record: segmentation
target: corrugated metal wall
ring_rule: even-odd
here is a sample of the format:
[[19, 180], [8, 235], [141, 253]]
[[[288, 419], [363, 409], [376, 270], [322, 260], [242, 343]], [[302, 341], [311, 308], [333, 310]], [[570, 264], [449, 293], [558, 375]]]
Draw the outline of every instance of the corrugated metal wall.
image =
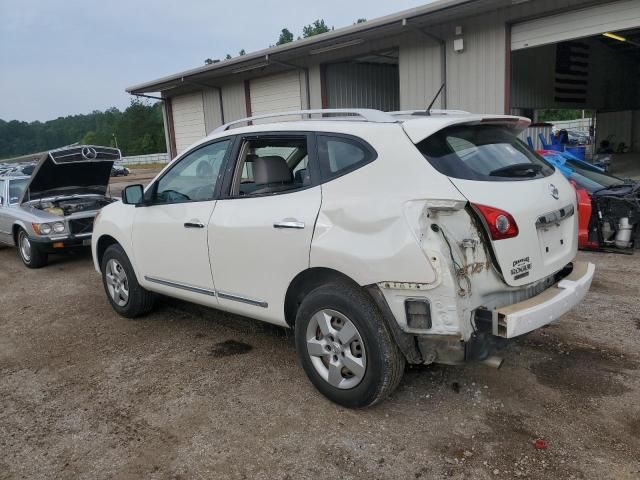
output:
[[222, 124], [222, 114], [220, 102], [220, 91], [214, 88], [211, 88], [203, 90], [203, 104], [205, 127], [206, 135]]
[[[502, 113], [506, 112], [505, 99], [505, 78], [507, 54], [507, 23], [549, 12], [586, 4], [589, 0], [537, 0], [511, 6], [482, 15], [468, 18], [445, 24], [426, 27], [426, 31], [446, 40], [447, 80], [447, 108], [487, 113]], [[400, 63], [401, 109], [424, 108], [425, 96], [433, 95], [441, 85], [440, 67], [441, 63], [439, 46], [422, 35], [416, 33], [406, 35], [400, 44]], [[463, 38], [465, 47], [461, 54], [453, 51], [454, 38]], [[462, 26], [463, 34], [457, 37], [455, 31], [456, 26]]]
[[325, 74], [328, 108], [372, 108], [387, 111], [398, 110], [400, 106], [398, 69], [397, 65], [381, 63], [338, 63], [327, 65]]
[[297, 70], [259, 78], [251, 80], [250, 85], [251, 111], [252, 115], [257, 115], [278, 112], [293, 110], [300, 110], [302, 107], [302, 96], [300, 74]]
[[194, 93], [177, 96], [172, 98], [173, 123], [175, 132], [176, 148], [178, 155], [193, 143], [202, 138], [205, 134], [205, 128], [203, 104], [203, 96], [202, 92], [196, 92]]
[[[437, 42], [423, 35], [406, 35], [401, 44], [399, 54], [400, 108], [404, 110], [426, 108], [440, 87], [443, 80], [441, 72], [441, 47]], [[435, 108], [443, 108], [441, 96], [434, 105]]]
[[620, 142], [624, 142], [629, 148], [633, 142], [632, 135], [633, 131], [632, 127], [633, 113], [630, 109], [626, 111], [598, 113], [596, 117], [596, 145], [599, 145], [601, 141], [605, 140], [611, 137], [611, 140], [614, 144], [614, 149]]
[[225, 123], [246, 117], [246, 105], [244, 83], [242, 82], [235, 83], [222, 86], [222, 91], [224, 114]]
[[[443, 24], [426, 26], [425, 30], [446, 40], [448, 108], [457, 108], [476, 112], [505, 113], [505, 78], [507, 54], [507, 24], [531, 18], [549, 12], [555, 12], [594, 3], [590, 0], [536, 0], [506, 7], [480, 16], [469, 17]], [[407, 33], [393, 36], [382, 36], [377, 40], [315, 56], [309, 63], [310, 104], [312, 108], [320, 108], [322, 99], [320, 65], [338, 62], [347, 57], [354, 57], [394, 47], [399, 48], [398, 85], [391, 88], [399, 92], [398, 104], [400, 109], [424, 108], [427, 99], [431, 99], [441, 84], [441, 68], [440, 47], [437, 43], [407, 27]], [[223, 106], [225, 121], [232, 121], [246, 116], [245, 94], [242, 82], [223, 85]], [[216, 111], [215, 100], [213, 94], [206, 106], [207, 131], [215, 125]], [[452, 48], [457, 25], [462, 26], [465, 51], [457, 54]], [[331, 102], [338, 104], [346, 100], [335, 97]], [[202, 128], [204, 132], [205, 115], [203, 111]], [[349, 93], [351, 101], [355, 94]]]

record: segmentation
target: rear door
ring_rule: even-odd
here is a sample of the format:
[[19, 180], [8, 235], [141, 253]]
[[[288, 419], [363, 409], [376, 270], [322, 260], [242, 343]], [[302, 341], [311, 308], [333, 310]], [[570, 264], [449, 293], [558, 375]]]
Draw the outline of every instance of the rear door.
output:
[[455, 186], [470, 202], [485, 225], [488, 235], [492, 236], [499, 213], [485, 207], [496, 208], [508, 213], [498, 221], [504, 222], [510, 216], [517, 226], [517, 234], [492, 238], [492, 246], [506, 282], [513, 286], [524, 285], [543, 278], [560, 270], [575, 257], [577, 250], [577, 220], [575, 191], [562, 174], [531, 151], [506, 126], [491, 124], [451, 125], [422, 141], [417, 146], [435, 168], [446, 175]]
[[287, 132], [280, 135], [255, 135], [242, 137], [235, 162], [231, 161], [225, 188], [227, 194], [218, 201], [209, 226], [209, 249], [219, 304], [227, 310], [278, 324], [284, 324], [284, 299], [289, 284], [297, 274], [309, 267], [309, 254], [315, 223], [321, 204], [321, 187], [317, 179], [312, 135]]

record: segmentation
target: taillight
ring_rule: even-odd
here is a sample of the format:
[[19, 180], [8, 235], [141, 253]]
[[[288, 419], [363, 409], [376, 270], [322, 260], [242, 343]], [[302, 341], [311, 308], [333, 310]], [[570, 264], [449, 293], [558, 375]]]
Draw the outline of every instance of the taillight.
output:
[[519, 232], [518, 227], [512, 215], [505, 211], [497, 208], [479, 204], [472, 204], [475, 209], [481, 214], [489, 230], [493, 240], [498, 240], [516, 237]]

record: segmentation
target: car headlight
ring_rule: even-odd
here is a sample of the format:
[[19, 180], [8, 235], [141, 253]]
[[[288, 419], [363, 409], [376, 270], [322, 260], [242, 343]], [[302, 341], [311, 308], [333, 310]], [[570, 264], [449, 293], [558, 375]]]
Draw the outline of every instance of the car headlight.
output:
[[63, 233], [65, 230], [65, 226], [63, 222], [57, 222], [53, 224], [53, 229], [55, 232], [56, 233]]
[[39, 227], [40, 233], [43, 235], [48, 235], [52, 232], [52, 228], [50, 224], [44, 223], [43, 223], [39, 225]]

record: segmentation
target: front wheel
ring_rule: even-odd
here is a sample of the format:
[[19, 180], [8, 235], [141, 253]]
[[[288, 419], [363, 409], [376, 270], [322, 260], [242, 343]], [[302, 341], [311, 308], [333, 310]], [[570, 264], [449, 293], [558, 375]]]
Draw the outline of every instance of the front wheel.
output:
[[34, 269], [40, 268], [46, 266], [48, 262], [48, 255], [31, 242], [25, 230], [21, 229], [18, 234], [18, 243], [17, 243], [19, 255], [25, 266]]
[[139, 285], [132, 266], [126, 254], [120, 245], [115, 244], [107, 248], [102, 259], [101, 268], [103, 283], [108, 300], [115, 311], [124, 317], [135, 318], [151, 311], [155, 303], [155, 295]]
[[378, 308], [364, 291], [345, 282], [325, 285], [314, 290], [303, 300], [296, 317], [295, 334], [297, 352], [306, 374], [317, 389], [329, 399], [343, 406], [354, 408], [370, 406], [381, 401], [394, 391], [400, 382], [404, 371], [405, 361], [386, 325]]

